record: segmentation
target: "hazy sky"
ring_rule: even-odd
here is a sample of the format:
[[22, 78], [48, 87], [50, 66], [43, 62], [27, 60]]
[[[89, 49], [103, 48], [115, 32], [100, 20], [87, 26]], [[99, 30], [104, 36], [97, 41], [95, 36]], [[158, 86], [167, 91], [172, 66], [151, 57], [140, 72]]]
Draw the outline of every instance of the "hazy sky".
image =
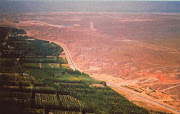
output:
[[180, 0], [0, 0], [1, 1], [180, 1]]
[[[55, 2], [43, 2], [46, 1], [53, 1], [51, 0], [22, 0], [19, 2], [9, 2], [12, 1], [20, 1], [18, 0], [0, 0], [0, 12], [155, 12], [174, 13], [180, 13], [180, 3], [179, 1], [173, 2], [145, 2], [141, 0], [141, 2], [135, 2], [138, 0], [130, 0], [134, 2], [130, 2], [126, 1], [122, 2], [121, 0], [52, 0]], [[83, 2], [72, 2], [74, 1], [85, 1]], [[65, 1], [73, 1], [71, 2], [63, 2]], [[117, 1], [115, 2], [108, 2], [110, 1]], [[84, 2], [86, 1], [92, 1], [90, 2]], [[32, 2], [34, 1], [39, 1], [37, 2]], [[101, 2], [103, 1], [108, 1], [106, 2]], [[24, 1], [28, 1], [29, 2], [24, 2]]]

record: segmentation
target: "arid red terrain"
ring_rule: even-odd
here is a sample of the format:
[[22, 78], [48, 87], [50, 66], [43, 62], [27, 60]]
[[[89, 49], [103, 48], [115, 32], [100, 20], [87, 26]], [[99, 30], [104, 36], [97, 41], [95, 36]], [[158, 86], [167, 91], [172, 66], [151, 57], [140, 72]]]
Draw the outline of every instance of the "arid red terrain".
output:
[[[172, 14], [132, 13], [79, 13], [30, 13], [8, 14], [4, 14], [1, 18], [2, 22], [0, 24], [2, 26], [14, 26], [27, 30], [29, 35], [41, 39], [63, 43], [67, 47], [76, 66], [84, 72], [89, 73], [94, 78], [102, 80], [120, 87], [122, 87], [153, 99], [168, 105], [180, 111], [180, 31], [180, 14]], [[121, 91], [118, 91], [125, 95], [128, 99], [141, 106], [148, 108], [152, 108], [153, 106], [146, 105], [141, 101], [132, 97]]]

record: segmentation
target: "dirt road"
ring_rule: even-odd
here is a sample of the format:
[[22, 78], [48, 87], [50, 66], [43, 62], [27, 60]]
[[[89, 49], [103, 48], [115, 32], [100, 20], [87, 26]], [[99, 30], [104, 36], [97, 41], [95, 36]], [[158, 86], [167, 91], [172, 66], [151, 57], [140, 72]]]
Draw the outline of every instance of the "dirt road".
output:
[[173, 108], [167, 105], [163, 104], [151, 99], [144, 96], [138, 94], [132, 91], [130, 91], [127, 89], [113, 85], [109, 83], [107, 83], [108, 86], [117, 88], [118, 89], [122, 90], [129, 93], [133, 94], [138, 97], [142, 98], [149, 101], [150, 102], [154, 103], [155, 104], [163, 107], [170, 110], [171, 111], [178, 114], [180, 113], [180, 111]]

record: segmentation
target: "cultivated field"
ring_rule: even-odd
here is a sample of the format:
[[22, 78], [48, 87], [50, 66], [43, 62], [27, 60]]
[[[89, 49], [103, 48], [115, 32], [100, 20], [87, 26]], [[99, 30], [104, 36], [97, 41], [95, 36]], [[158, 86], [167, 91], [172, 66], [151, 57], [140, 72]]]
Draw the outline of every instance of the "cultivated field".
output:
[[[2, 22], [1, 25], [11, 25], [26, 30], [30, 36], [41, 39], [62, 43], [67, 47], [76, 66], [84, 72], [91, 74], [95, 78], [102, 80], [114, 85], [128, 89], [146, 96], [180, 110], [180, 58], [180, 14], [163, 14], [133, 13], [60, 13], [22, 13], [20, 14], [3, 14], [1, 18]], [[148, 105], [144, 106], [144, 103], [139, 103], [139, 99], [133, 99], [125, 93], [129, 99], [138, 104], [148, 108]], [[153, 106], [149, 106], [151, 109]]]

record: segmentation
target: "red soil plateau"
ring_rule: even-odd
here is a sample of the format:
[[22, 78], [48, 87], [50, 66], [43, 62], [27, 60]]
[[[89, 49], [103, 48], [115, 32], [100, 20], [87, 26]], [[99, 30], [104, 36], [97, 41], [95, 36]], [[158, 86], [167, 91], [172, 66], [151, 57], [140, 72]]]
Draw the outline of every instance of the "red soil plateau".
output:
[[[0, 24], [2, 26], [12, 26], [26, 30], [30, 36], [41, 39], [62, 43], [67, 47], [76, 66], [84, 72], [89, 74], [96, 79], [103, 80], [118, 87], [122, 87], [131, 91], [167, 105], [180, 111], [180, 14], [136, 13], [80, 13], [82, 12], [70, 13], [62, 12], [60, 13], [30, 13], [8, 14], [2, 14], [1, 18], [2, 22]], [[145, 108], [163, 111], [168, 111], [166, 109], [156, 105], [124, 91], [113, 88], [131, 101]]]

